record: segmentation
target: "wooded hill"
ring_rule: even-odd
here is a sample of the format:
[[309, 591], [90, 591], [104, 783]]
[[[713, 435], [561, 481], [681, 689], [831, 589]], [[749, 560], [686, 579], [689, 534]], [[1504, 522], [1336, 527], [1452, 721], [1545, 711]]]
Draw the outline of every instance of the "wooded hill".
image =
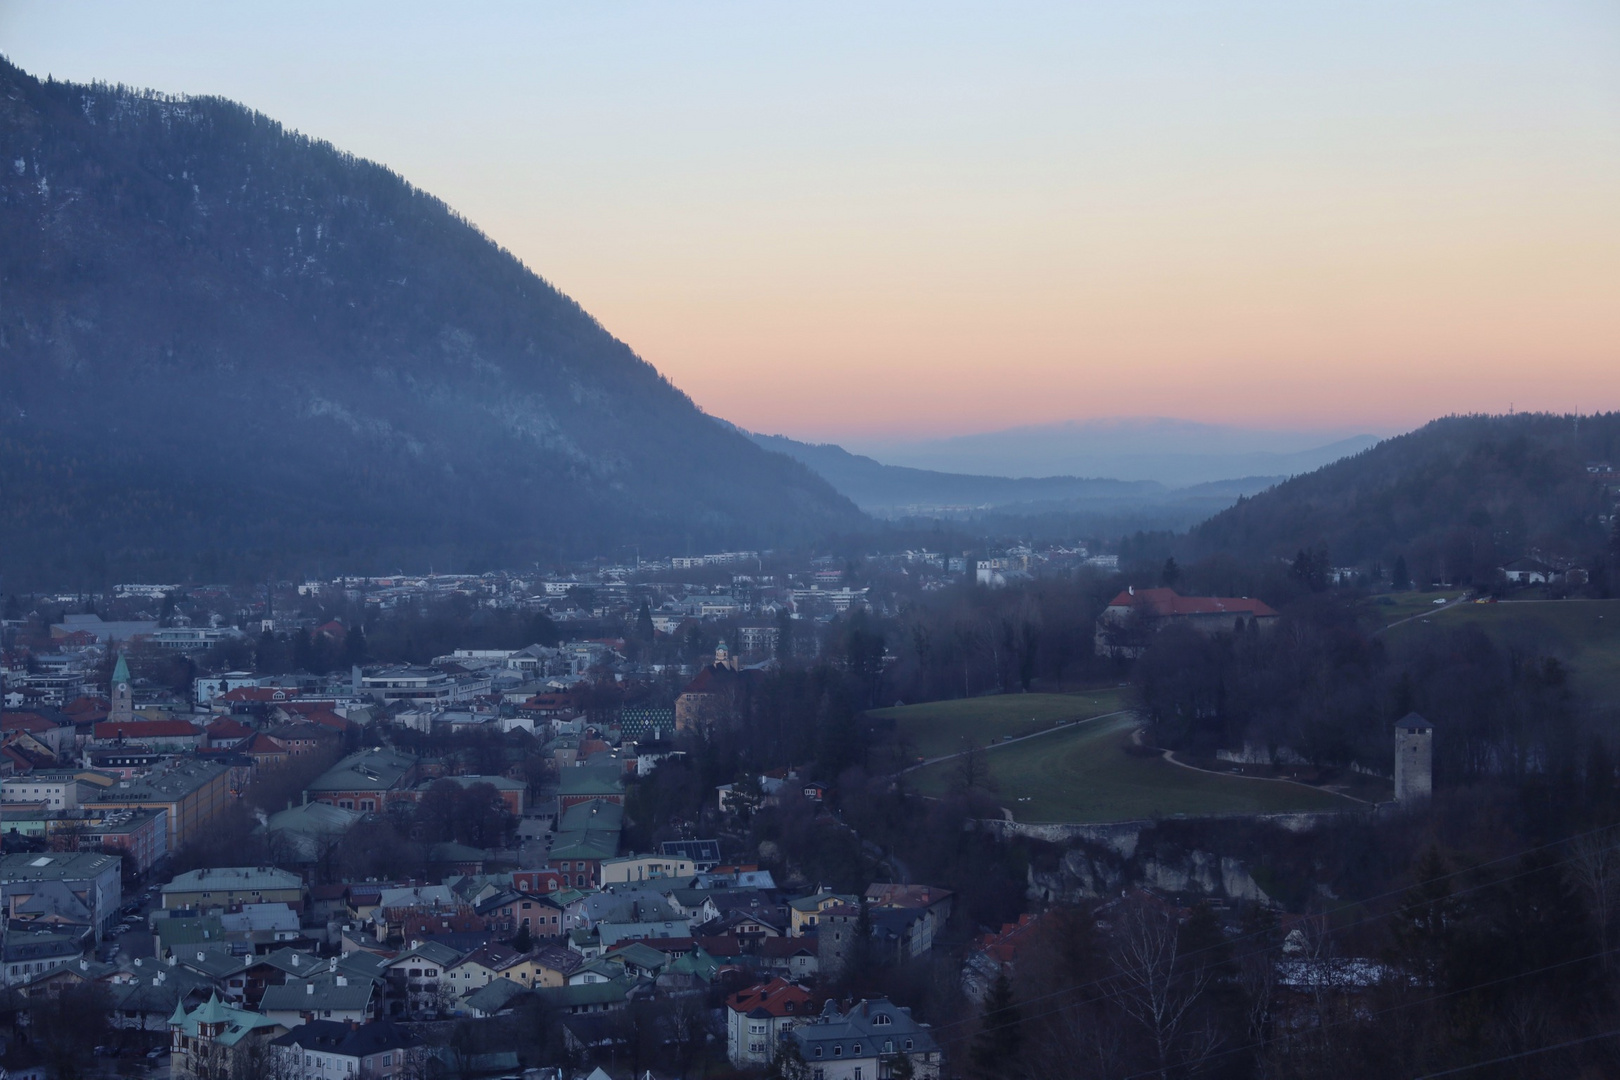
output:
[[121, 87], [42, 82], [0, 60], [0, 367], [0, 568], [8, 588], [98, 586], [120, 578], [215, 580], [275, 571], [512, 566], [561, 555], [760, 546], [861, 526], [863, 515], [810, 470], [716, 423], [581, 308], [431, 196], [381, 167], [295, 133], [239, 105], [217, 98], [171, 98]]
[[1620, 473], [1591, 472], [1599, 464], [1620, 468], [1620, 413], [1583, 416], [1537, 414], [1455, 416], [1444, 418], [1237, 503], [1194, 529], [1186, 539], [1185, 554], [1192, 557], [1223, 553], [1246, 559], [1293, 558], [1301, 548], [1327, 549], [1332, 565], [1369, 567], [1379, 563], [1387, 575], [1403, 556], [1414, 581], [1447, 580], [1459, 583], [1486, 581], [1503, 562], [1531, 553], [1582, 562], [1604, 549], [1609, 528], [1605, 520], [1620, 500]]

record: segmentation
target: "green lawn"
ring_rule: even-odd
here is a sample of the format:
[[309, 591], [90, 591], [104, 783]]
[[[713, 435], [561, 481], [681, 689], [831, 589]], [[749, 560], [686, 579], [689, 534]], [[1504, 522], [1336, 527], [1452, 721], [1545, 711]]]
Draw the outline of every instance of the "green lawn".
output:
[[[1016, 820], [1032, 822], [1105, 822], [1175, 814], [1238, 813], [1355, 809], [1363, 804], [1302, 785], [1215, 775], [1186, 769], [1157, 758], [1125, 753], [1135, 721], [1119, 716], [988, 751], [987, 759], [1003, 805], [1013, 810]], [[957, 761], [944, 761], [909, 774], [916, 791], [939, 795], [949, 789], [957, 773]]]
[[1492, 604], [1465, 604], [1445, 611], [1428, 622], [1418, 621], [1390, 630], [1389, 637], [1392, 646], [1444, 626], [1478, 625], [1495, 640], [1557, 656], [1571, 668], [1574, 688], [1595, 703], [1609, 705], [1620, 703], [1620, 600], [1508, 601]]
[[1064, 721], [1087, 718], [1123, 708], [1123, 688], [1111, 688], [1103, 690], [1070, 694], [1013, 694], [944, 701], [872, 710], [868, 716], [896, 721], [897, 735], [912, 746], [914, 756], [926, 759], [960, 751], [968, 738], [986, 744], [1048, 728]]

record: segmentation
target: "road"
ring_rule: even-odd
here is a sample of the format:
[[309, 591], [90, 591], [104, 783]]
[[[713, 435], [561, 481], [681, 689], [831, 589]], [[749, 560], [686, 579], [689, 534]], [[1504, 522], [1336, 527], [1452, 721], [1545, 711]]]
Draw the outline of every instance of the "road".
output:
[[1434, 614], [1443, 611], [1471, 602], [1466, 595], [1444, 604], [1437, 604], [1433, 606], [1432, 610], [1424, 611], [1389, 624], [1373, 632], [1373, 637], [1381, 634], [1389, 629], [1422, 619], [1428, 618]]
[[[1073, 728], [1107, 718], [1128, 714], [1132, 710], [1116, 710], [1116, 711], [1073, 721], [1063, 722], [1048, 728], [1023, 736], [1012, 737], [986, 744], [983, 749], [988, 751]], [[921, 761], [900, 770], [896, 775], [901, 775], [942, 762], [952, 760], [963, 756], [970, 751], [964, 750]]]

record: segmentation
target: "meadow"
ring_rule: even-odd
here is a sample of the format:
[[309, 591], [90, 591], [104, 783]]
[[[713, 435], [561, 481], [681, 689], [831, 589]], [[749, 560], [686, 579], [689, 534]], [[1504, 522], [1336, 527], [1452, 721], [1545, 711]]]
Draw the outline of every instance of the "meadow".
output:
[[[1165, 761], [1162, 757], [1128, 752], [1135, 721], [1127, 715], [1074, 725], [1061, 731], [989, 750], [985, 756], [998, 797], [1019, 822], [1102, 822], [1181, 814], [1259, 813], [1356, 809], [1364, 804], [1304, 785], [1199, 772]], [[960, 775], [960, 761], [948, 760], [921, 768], [907, 776], [912, 788], [920, 793], [938, 795], [947, 792]]]
[[1620, 600], [1508, 600], [1492, 604], [1468, 603], [1438, 611], [1429, 619], [1420, 619], [1389, 630], [1391, 644], [1415, 639], [1435, 627], [1476, 625], [1500, 645], [1555, 656], [1569, 668], [1574, 689], [1597, 705], [1620, 705]]
[[1048, 729], [1062, 723], [1089, 718], [1124, 708], [1125, 691], [1124, 687], [1069, 694], [1012, 694], [950, 700], [872, 710], [866, 715], [876, 719], [895, 721], [897, 737], [912, 758], [924, 760], [962, 751], [970, 740], [986, 745]]

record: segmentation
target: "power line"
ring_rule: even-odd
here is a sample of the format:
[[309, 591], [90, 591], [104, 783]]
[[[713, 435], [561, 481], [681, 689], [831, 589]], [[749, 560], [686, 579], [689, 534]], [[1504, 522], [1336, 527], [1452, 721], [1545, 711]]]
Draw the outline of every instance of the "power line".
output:
[[1436, 1080], [1441, 1077], [1456, 1075], [1489, 1065], [1498, 1064], [1521, 1059], [1556, 1050], [1563, 1049], [1612, 1037], [1620, 1036], [1620, 1028], [1606, 1032], [1583, 1037], [1456, 1067], [1438, 1072], [1424, 1074], [1413, 1080]]
[[[1361, 1023], [1405, 1009], [1418, 1007], [1456, 996], [1601, 958], [1614, 950], [1603, 949], [1589, 955], [1552, 964], [1543, 967], [1473, 984], [1415, 1001], [1401, 1003], [1364, 1015], [1351, 1017], [1319, 1025], [1313, 1030], [1320, 1031], [1353, 1023]], [[1260, 1049], [1278, 1042], [1286, 1041], [1291, 1036], [1281, 1035], [1257, 1040], [1251, 1043], [1212, 1054], [1202, 1060], [1206, 1062], [1231, 1055]], [[1155, 1069], [1125, 1077], [1124, 1080], [1138, 1080], [1155, 1074], [1159, 1070]]]

